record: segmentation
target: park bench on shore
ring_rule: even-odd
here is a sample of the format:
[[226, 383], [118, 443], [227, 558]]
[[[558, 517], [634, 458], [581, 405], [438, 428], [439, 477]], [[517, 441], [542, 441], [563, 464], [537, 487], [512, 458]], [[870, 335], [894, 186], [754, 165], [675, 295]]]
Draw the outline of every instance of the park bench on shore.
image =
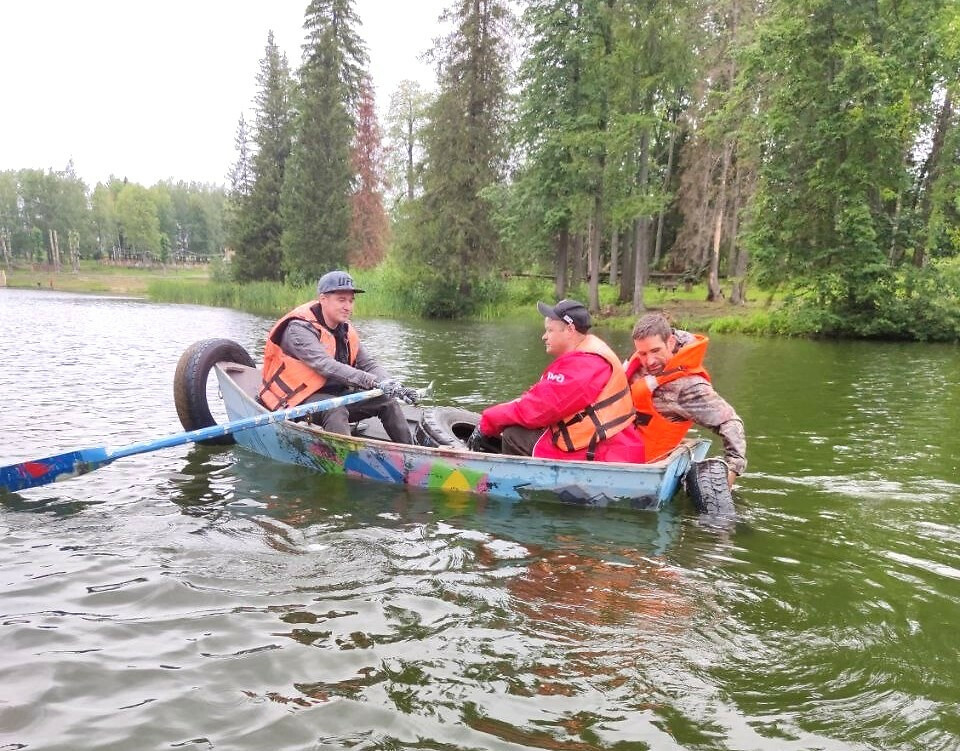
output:
[[649, 282], [656, 285], [658, 292], [676, 292], [682, 283], [688, 290], [692, 283], [688, 274], [684, 272], [679, 273], [654, 271], [649, 273]]
[[[691, 291], [693, 286], [702, 275], [703, 271], [694, 271], [687, 270], [679, 272], [649, 271], [647, 283], [656, 286], [657, 291], [662, 293], [666, 292], [675, 293], [682, 286], [686, 292]], [[544, 273], [519, 272], [501, 271], [502, 278], [517, 277], [551, 279], [555, 278], [552, 274]], [[606, 268], [599, 272], [599, 278], [602, 283], [606, 283], [609, 277], [609, 272]]]

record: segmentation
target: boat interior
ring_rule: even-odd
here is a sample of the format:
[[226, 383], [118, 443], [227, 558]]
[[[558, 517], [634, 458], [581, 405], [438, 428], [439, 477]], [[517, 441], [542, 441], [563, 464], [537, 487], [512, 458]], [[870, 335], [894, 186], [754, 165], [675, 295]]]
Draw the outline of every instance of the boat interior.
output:
[[[221, 363], [221, 366], [251, 399], [255, 399], [261, 383], [260, 373], [259, 369], [235, 363]], [[370, 417], [351, 424], [351, 432], [354, 436], [377, 440], [386, 441], [390, 440], [380, 420], [376, 417]], [[418, 428], [422, 422], [424, 407], [401, 404], [403, 411], [415, 441], [418, 435]]]

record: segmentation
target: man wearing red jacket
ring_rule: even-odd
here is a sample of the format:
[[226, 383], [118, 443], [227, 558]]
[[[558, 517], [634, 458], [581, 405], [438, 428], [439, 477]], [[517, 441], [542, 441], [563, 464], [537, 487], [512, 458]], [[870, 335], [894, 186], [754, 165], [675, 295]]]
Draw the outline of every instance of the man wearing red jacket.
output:
[[566, 460], [590, 460], [640, 463], [644, 461], [643, 440], [633, 425], [635, 413], [623, 366], [610, 347], [589, 332], [591, 321], [588, 310], [578, 301], [565, 299], [553, 306], [538, 301], [538, 310], [544, 317], [544, 341], [547, 353], [555, 357], [538, 382], [516, 400], [490, 407], [483, 412], [479, 425], [468, 441], [468, 448], [476, 450], [483, 445], [484, 438], [502, 437], [503, 453]]

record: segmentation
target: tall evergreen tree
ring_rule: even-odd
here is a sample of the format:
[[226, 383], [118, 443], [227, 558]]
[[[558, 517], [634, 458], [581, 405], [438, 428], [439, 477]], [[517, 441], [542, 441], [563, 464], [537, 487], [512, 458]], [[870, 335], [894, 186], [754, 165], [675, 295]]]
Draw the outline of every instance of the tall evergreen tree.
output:
[[524, 30], [531, 42], [520, 68], [521, 92], [519, 100], [518, 117], [514, 131], [517, 147], [526, 158], [515, 183], [515, 220], [520, 234], [531, 246], [533, 253], [551, 259], [556, 275], [555, 292], [558, 298], [566, 296], [571, 234], [578, 231], [575, 195], [583, 191], [584, 175], [574, 167], [574, 146], [572, 134], [585, 108], [581, 82], [584, 64], [584, 44], [588, 43], [591, 34], [585, 29], [579, 0], [530, 0], [523, 15]]
[[231, 177], [232, 187], [229, 213], [229, 241], [235, 252], [231, 273], [239, 281], [282, 279], [284, 272], [282, 244], [281, 193], [291, 147], [292, 131], [291, 94], [293, 85], [286, 56], [277, 48], [272, 30], [269, 34], [257, 78], [258, 88], [254, 103], [255, 119], [252, 137], [253, 144], [252, 155], [247, 151], [249, 144], [244, 142], [241, 125], [238, 129], [238, 158]]
[[438, 62], [439, 95], [429, 110], [429, 122], [424, 131], [426, 162], [423, 177], [423, 194], [412, 206], [410, 232], [403, 235], [405, 256], [431, 272], [422, 279], [425, 313], [435, 316], [450, 316], [464, 312], [474, 301], [476, 281], [493, 270], [499, 251], [499, 240], [492, 218], [492, 207], [483, 192], [503, 179], [507, 154], [505, 127], [509, 70], [508, 47], [511, 17], [505, 0], [458, 0], [444, 16], [455, 27], [434, 52]]
[[296, 103], [295, 138], [284, 179], [282, 198], [284, 270], [295, 278], [305, 279], [318, 276], [330, 268], [347, 262], [350, 223], [350, 196], [352, 189], [351, 145], [353, 140], [355, 107], [359, 101], [363, 74], [366, 64], [366, 52], [356, 29], [359, 24], [351, 0], [312, 0], [307, 7], [304, 26], [307, 35]]
[[252, 134], [244, 116], [241, 114], [236, 131], [234, 143], [237, 154], [237, 159], [231, 167], [228, 176], [229, 189], [231, 197], [244, 198], [250, 195], [253, 186], [252, 141]]

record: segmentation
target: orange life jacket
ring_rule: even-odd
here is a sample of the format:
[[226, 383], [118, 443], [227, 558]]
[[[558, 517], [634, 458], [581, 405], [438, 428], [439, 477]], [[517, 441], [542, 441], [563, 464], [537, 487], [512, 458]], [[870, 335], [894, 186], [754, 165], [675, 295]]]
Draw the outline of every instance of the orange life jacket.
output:
[[587, 459], [593, 459], [593, 453], [598, 443], [618, 434], [630, 425], [635, 413], [625, 373], [621, 363], [609, 346], [596, 336], [588, 334], [575, 350], [601, 356], [613, 367], [607, 382], [592, 404], [574, 415], [564, 419], [549, 428], [553, 445], [564, 451], [588, 450]]
[[[322, 389], [327, 379], [305, 363], [284, 353], [280, 345], [282, 335], [292, 319], [306, 321], [315, 329], [324, 348], [333, 357], [336, 352], [336, 341], [334, 335], [318, 319], [315, 309], [318, 304], [314, 301], [299, 306], [280, 319], [269, 332], [264, 349], [263, 382], [258, 396], [262, 404], [270, 410], [283, 409], [298, 405], [311, 395]], [[348, 359], [350, 366], [355, 363], [360, 341], [355, 329], [348, 323]]]
[[[694, 335], [694, 341], [682, 347], [666, 362], [663, 372], [659, 375], [634, 376], [630, 387], [634, 406], [637, 412], [636, 424], [644, 439], [648, 462], [662, 458], [679, 444], [693, 424], [691, 420], [675, 422], [664, 417], [653, 407], [653, 392], [661, 386], [684, 376], [699, 375], [709, 381], [710, 377], [703, 364], [709, 339], [702, 335]], [[635, 353], [629, 360], [636, 361]]]

